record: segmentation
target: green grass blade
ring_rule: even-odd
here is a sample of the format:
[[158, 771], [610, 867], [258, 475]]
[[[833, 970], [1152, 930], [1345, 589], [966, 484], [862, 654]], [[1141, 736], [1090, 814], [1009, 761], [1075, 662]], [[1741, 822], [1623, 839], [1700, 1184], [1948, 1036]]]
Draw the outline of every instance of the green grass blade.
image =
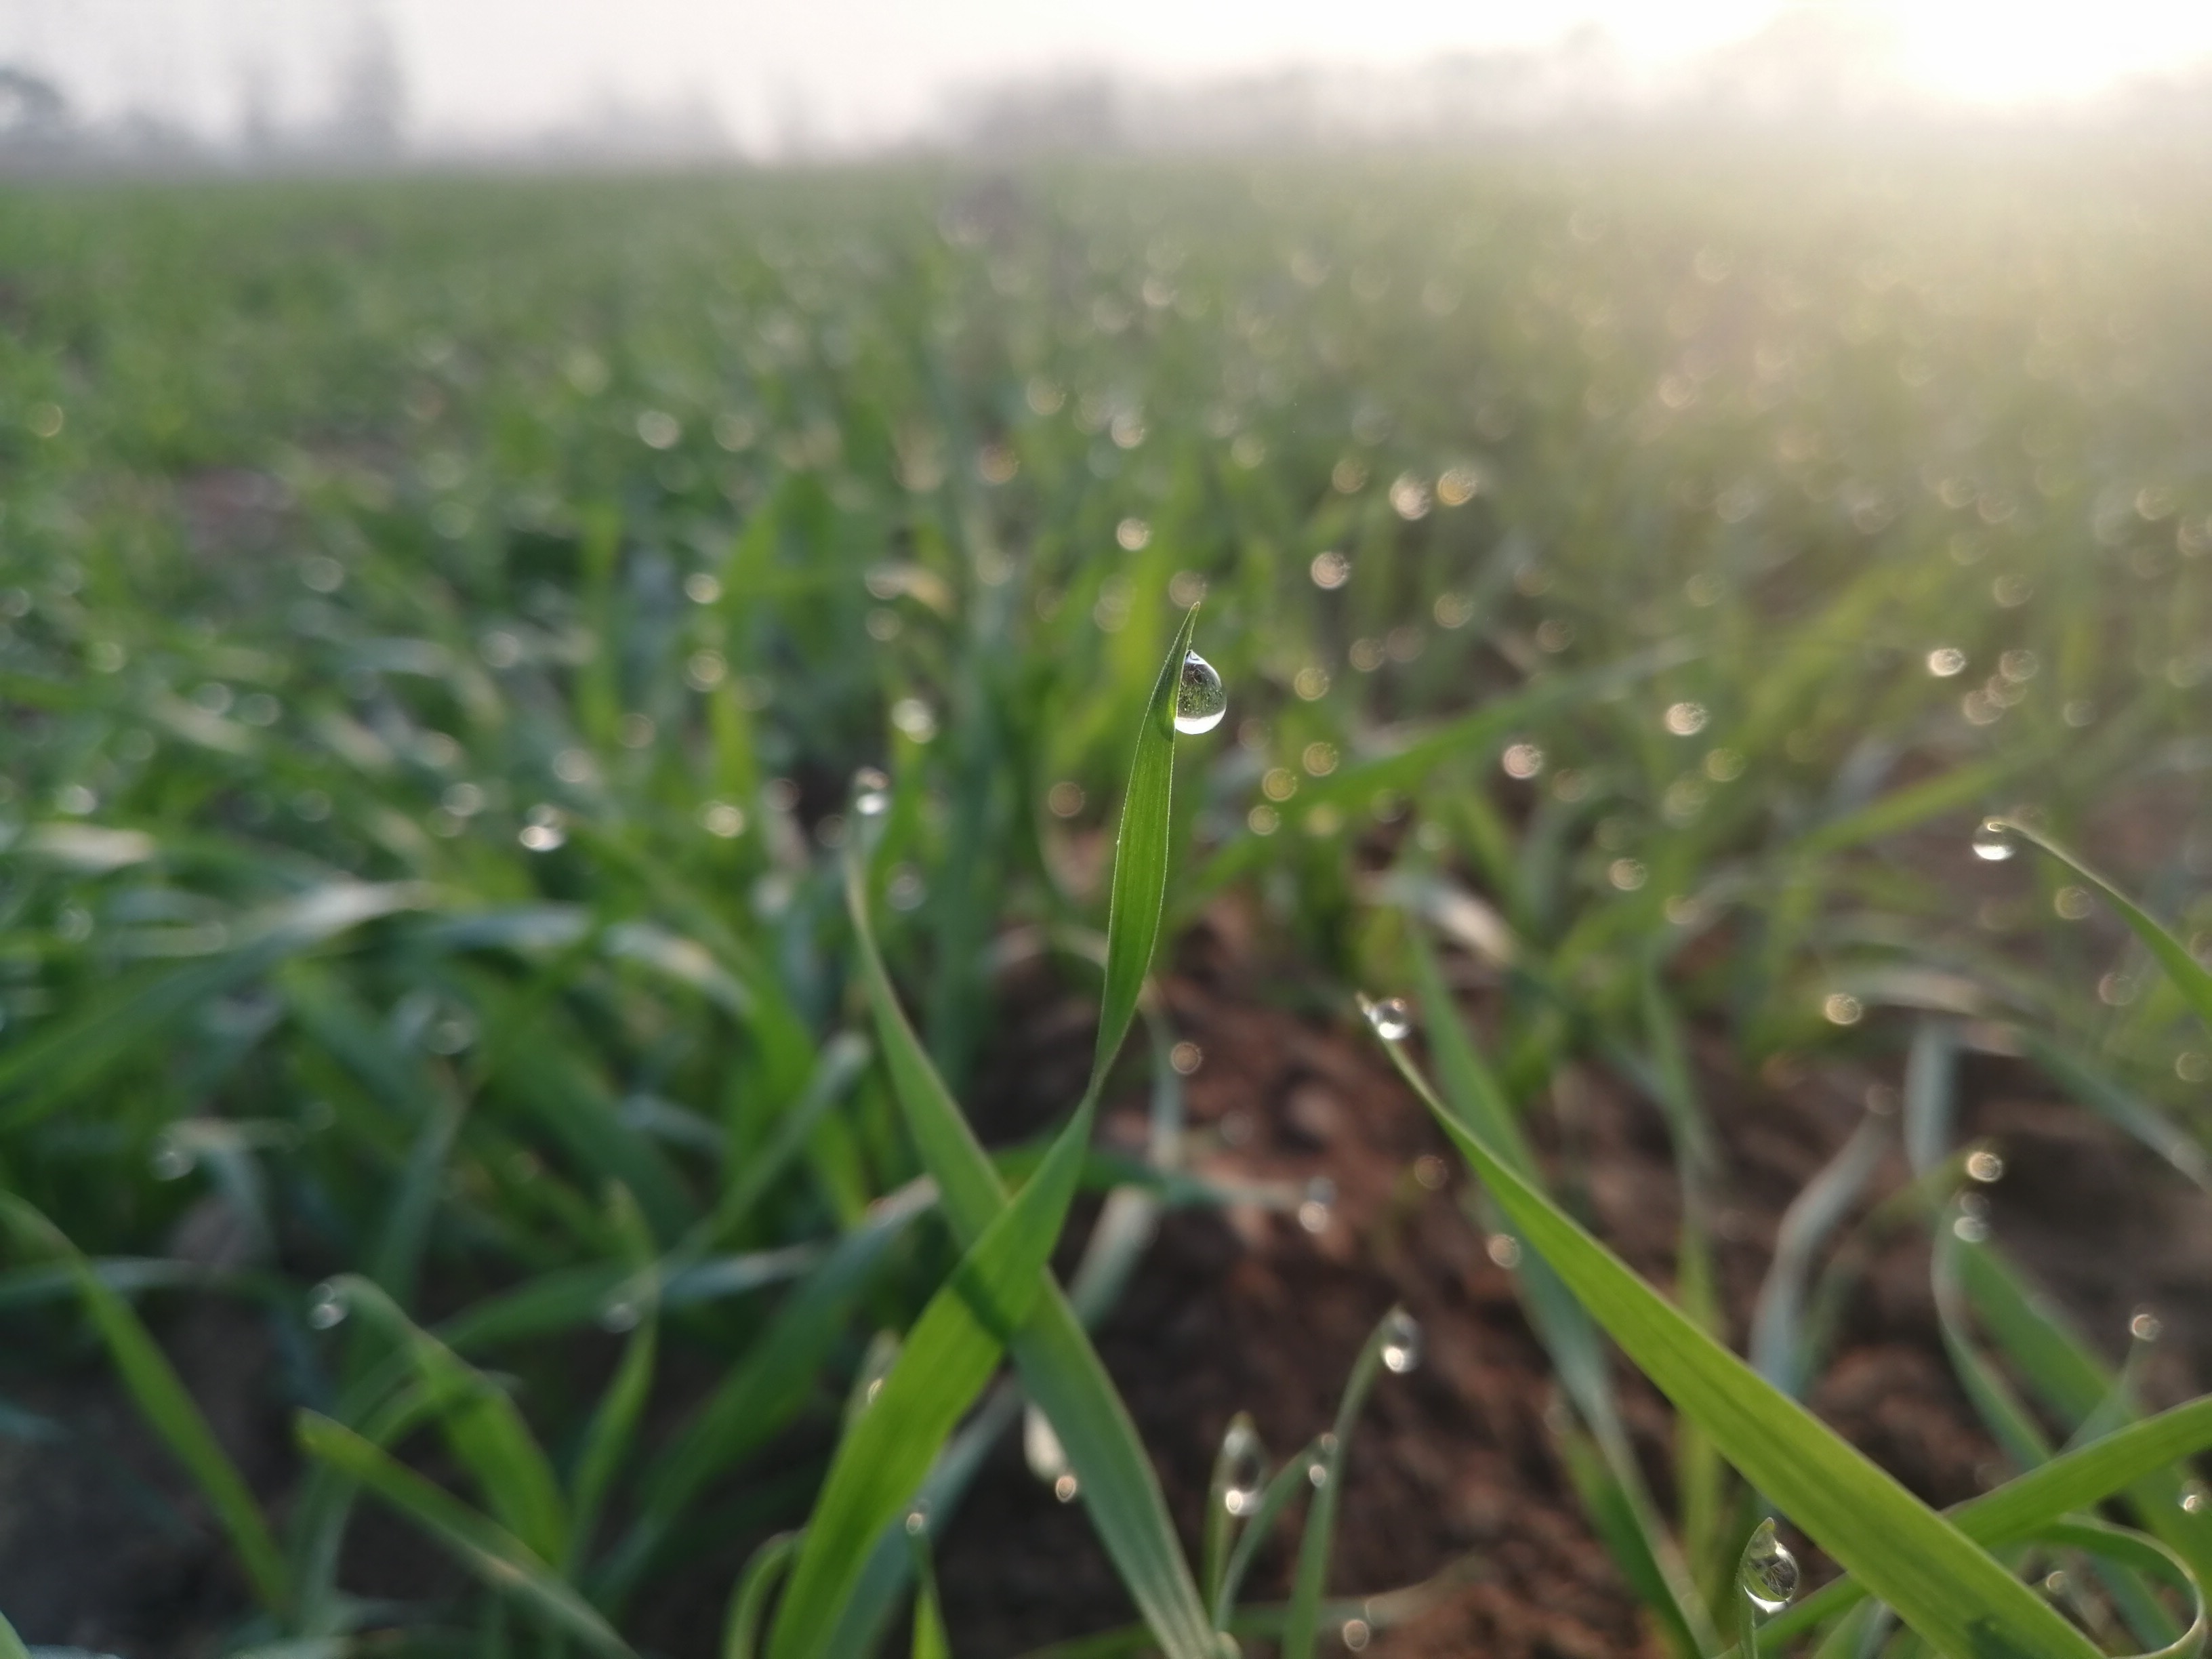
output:
[[1086, 1096], [1095, 1097], [1134, 1017], [1137, 1004], [1159, 933], [1170, 859], [1171, 799], [1177, 694], [1198, 616], [1194, 605], [1182, 620], [1151, 695], [1134, 745], [1117, 836], [1109, 904], [1108, 947], [1098, 1036]]
[[941, 1613], [927, 1527], [908, 1525], [907, 1531], [912, 1554], [916, 1584], [910, 1652], [913, 1659], [951, 1659], [951, 1645]]
[[[988, 1382], [1008, 1339], [1026, 1320], [1058, 1237], [1086, 1152], [1100, 1088], [1132, 1021], [1158, 933], [1168, 871], [1176, 700], [1196, 612], [1186, 615], [1154, 688], [1138, 738], [1122, 811], [1112, 881], [1105, 988], [1097, 1048], [1083, 1100], [1035, 1176], [982, 1232], [917, 1322], [876, 1400], [841, 1441], [799, 1553], [770, 1643], [773, 1659], [809, 1659], [823, 1651], [842, 1607], [865, 1569], [872, 1541], [904, 1510], [954, 1426]], [[855, 926], [866, 931], [865, 904], [855, 899]]]
[[288, 1569], [258, 1503], [168, 1360], [130, 1304], [101, 1280], [74, 1244], [33, 1206], [12, 1194], [0, 1193], [0, 1216], [22, 1247], [61, 1260], [70, 1269], [81, 1300], [139, 1411], [191, 1474], [230, 1540], [260, 1602], [281, 1617], [292, 1601]]
[[[649, 1273], [640, 1273], [633, 1293], [637, 1320], [615, 1375], [586, 1427], [571, 1485], [571, 1516], [564, 1564], [572, 1573], [582, 1560], [604, 1501], [624, 1463], [650, 1395], [657, 1357], [659, 1318], [657, 1285]], [[625, 1188], [616, 1188], [613, 1200], [616, 1231], [627, 1241], [633, 1267], [642, 1267], [651, 1255], [652, 1238]]]
[[757, 1548], [748, 1561], [734, 1589], [725, 1626], [721, 1659], [759, 1659], [758, 1635], [770, 1596], [787, 1570], [799, 1540], [796, 1534], [782, 1534], [769, 1539]]
[[1696, 1328], [1445, 1109], [1397, 1042], [1385, 1044], [1396, 1065], [1509, 1215], [1632, 1360], [1677, 1407], [1705, 1426], [1729, 1462], [1830, 1553], [1940, 1649], [1973, 1659], [2088, 1659], [2096, 1650], [1994, 1560], [1814, 1418]]
[[946, 1437], [990, 1379], [1008, 1339], [1028, 1316], [1077, 1182], [1092, 1116], [1088, 1103], [1060, 1136], [1042, 1167], [969, 1251], [912, 1328], [878, 1396], [841, 1440], [808, 1527], [769, 1642], [770, 1659], [812, 1659], [822, 1653], [878, 1534], [904, 1513]]
[[1347, 1445], [1381, 1364], [1383, 1348], [1391, 1327], [1406, 1316], [1395, 1307], [1374, 1330], [1354, 1360], [1331, 1432], [1322, 1440], [1317, 1458], [1306, 1468], [1316, 1489], [1302, 1536], [1285, 1629], [1280, 1647], [1281, 1659], [1312, 1659], [1334, 1542], [1334, 1527]]
[[29, 1651], [3, 1613], [0, 1613], [0, 1659], [30, 1659]]
[[2035, 830], [2013, 819], [1996, 818], [1988, 822], [2035, 845], [2106, 896], [2158, 963], [2209, 1032], [2212, 1030], [2212, 972], [2198, 963], [2185, 946], [2115, 884], [2072, 854]]
[[[1945, 1512], [1960, 1533], [1991, 1550], [2026, 1540], [2067, 1516], [2086, 1510], [2179, 1462], [2212, 1448], [2212, 1395], [2120, 1428], [2102, 1440], [2067, 1451], [1990, 1492]], [[1866, 1588], [1853, 1577], [1833, 1581], [1766, 1622], [1764, 1632], [1779, 1643], [1796, 1638], [1866, 1600]]]
[[521, 1540], [332, 1419], [302, 1411], [297, 1420], [297, 1435], [305, 1452], [341, 1471], [423, 1528], [489, 1586], [531, 1607], [551, 1626], [584, 1643], [594, 1652], [635, 1659], [634, 1652], [599, 1613]]
[[441, 1404], [438, 1425], [455, 1457], [469, 1470], [497, 1521], [544, 1560], [560, 1560], [564, 1550], [569, 1516], [551, 1465], [508, 1393], [411, 1322], [381, 1291], [364, 1279], [346, 1276], [331, 1282], [347, 1308], [388, 1334], [404, 1351], [428, 1391]]
[[[1048, 1279], [1027, 1322], [1008, 1344], [1028, 1394], [1056, 1426], [1095, 1528], [1169, 1659], [1214, 1659], [1213, 1632], [1173, 1528], [1158, 1479], [1133, 1423], [1079, 1320], [1059, 1286]], [[1004, 1186], [905, 1017], [885, 972], [868, 917], [860, 861], [847, 863], [847, 893], [862, 984], [877, 1024], [879, 1045], [910, 1134], [939, 1190], [946, 1217], [963, 1247], [970, 1248], [1007, 1205]]]
[[1251, 1568], [1283, 1514], [1297, 1497], [1311, 1488], [1308, 1471], [1321, 1454], [1322, 1445], [1318, 1438], [1304, 1446], [1274, 1473], [1261, 1489], [1257, 1504], [1246, 1517], [1231, 1551], [1214, 1600], [1216, 1626], [1230, 1629], [1237, 1596]]

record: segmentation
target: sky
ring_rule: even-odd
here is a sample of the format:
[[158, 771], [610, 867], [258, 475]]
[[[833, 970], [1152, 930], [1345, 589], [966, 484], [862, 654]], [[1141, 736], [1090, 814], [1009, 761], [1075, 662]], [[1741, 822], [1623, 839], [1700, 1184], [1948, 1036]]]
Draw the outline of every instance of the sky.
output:
[[[1084, 66], [1110, 67], [1173, 82], [1310, 63], [1395, 65], [1456, 49], [1541, 45], [1590, 22], [1608, 29], [1632, 58], [1657, 66], [1750, 33], [1777, 14], [1776, 0], [0, 0], [0, 57], [52, 71], [90, 113], [134, 105], [215, 133], [235, 130], [250, 99], [281, 118], [305, 118], [330, 97], [331, 67], [368, 27], [387, 28], [408, 85], [410, 127], [417, 138], [491, 140], [524, 136], [593, 112], [689, 105], [706, 110], [748, 147], [769, 150], [800, 135], [815, 146], [848, 147], [897, 138], [937, 117], [951, 88]], [[2004, 103], [2089, 92], [2119, 75], [2212, 57], [2212, 0], [1828, 0], [1833, 9], [1890, 26], [1913, 78], [1964, 100]]]

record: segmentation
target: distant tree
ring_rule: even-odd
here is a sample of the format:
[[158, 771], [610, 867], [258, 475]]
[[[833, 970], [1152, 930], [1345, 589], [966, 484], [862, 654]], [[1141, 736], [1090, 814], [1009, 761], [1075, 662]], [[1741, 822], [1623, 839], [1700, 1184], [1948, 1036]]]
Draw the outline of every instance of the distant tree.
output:
[[13, 149], [44, 146], [64, 137], [70, 122], [67, 99], [54, 82], [20, 66], [0, 64], [0, 148]]
[[341, 148], [368, 155], [391, 155], [401, 148], [406, 103], [405, 75], [389, 24], [380, 7], [371, 4], [363, 7], [349, 53], [340, 70], [331, 134]]

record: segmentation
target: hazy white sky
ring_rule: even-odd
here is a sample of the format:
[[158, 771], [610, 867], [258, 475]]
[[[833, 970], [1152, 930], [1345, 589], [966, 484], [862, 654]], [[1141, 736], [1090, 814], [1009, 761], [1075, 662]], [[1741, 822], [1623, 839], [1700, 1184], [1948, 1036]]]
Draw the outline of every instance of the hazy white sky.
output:
[[[1545, 43], [1580, 22], [1601, 24], [1634, 56], [1658, 63], [1748, 33], [1776, 14], [1773, 0], [0, 0], [0, 58], [18, 57], [53, 68], [92, 109], [154, 106], [209, 128], [234, 127], [249, 83], [276, 110], [312, 108], [329, 85], [328, 66], [371, 15], [385, 19], [400, 51], [416, 130], [441, 135], [524, 132], [596, 106], [701, 101], [749, 143], [770, 142], [802, 112], [817, 138], [846, 143], [898, 135], [936, 112], [949, 85], [1094, 63], [1180, 78], [1321, 59], [1389, 64], [1454, 48]], [[1917, 77], [1966, 98], [2008, 100], [2084, 91], [2120, 73], [2212, 54], [2212, 0], [1829, 0], [1832, 7], [1890, 23]]]

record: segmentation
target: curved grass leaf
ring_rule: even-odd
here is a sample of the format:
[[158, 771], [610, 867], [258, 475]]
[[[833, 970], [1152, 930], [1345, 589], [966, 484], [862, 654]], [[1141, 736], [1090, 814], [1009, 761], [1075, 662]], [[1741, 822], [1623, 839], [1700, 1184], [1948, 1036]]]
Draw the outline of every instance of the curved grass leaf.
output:
[[356, 1277], [343, 1276], [331, 1283], [347, 1307], [391, 1335], [405, 1352], [428, 1394], [439, 1404], [438, 1425], [454, 1455], [473, 1477], [497, 1521], [543, 1559], [557, 1561], [562, 1554], [568, 1531], [568, 1511], [551, 1466], [509, 1394], [413, 1322], [376, 1286]]
[[29, 1651], [3, 1613], [0, 1613], [0, 1659], [30, 1659]]
[[232, 1541], [259, 1601], [282, 1616], [292, 1601], [289, 1571], [253, 1495], [167, 1359], [134, 1310], [100, 1278], [73, 1243], [33, 1206], [11, 1194], [0, 1194], [0, 1218], [23, 1247], [60, 1259], [71, 1273], [79, 1297], [140, 1412], [191, 1474]]
[[2039, 832], [2011, 818], [1993, 818], [1988, 822], [2033, 844], [2104, 894], [2159, 964], [2208, 1030], [2212, 1032], [2212, 974], [2185, 946], [2114, 884]]
[[[1029, 1316], [1083, 1166], [1103, 1078], [1131, 1024], [1158, 935], [1168, 870], [1176, 699], [1196, 615], [1187, 613], [1153, 690], [1137, 741], [1118, 838], [1109, 911], [1106, 985], [1097, 1053], [1084, 1099], [1035, 1176], [987, 1227], [916, 1322], [877, 1398], [841, 1440], [793, 1571], [769, 1644], [772, 1659], [811, 1659], [823, 1652], [877, 1537], [904, 1511], [948, 1436], [988, 1382], [1009, 1339]], [[855, 913], [860, 912], [859, 859], [853, 860]]]
[[1187, 611], [1168, 653], [1145, 712], [1132, 759], [1118, 830], [1109, 894], [1107, 957], [1098, 1035], [1086, 1097], [1095, 1097], [1134, 1017], [1137, 1004], [1159, 933], [1169, 870], [1176, 708], [1183, 666], [1195, 628], [1197, 606]]
[[1376, 1376], [1389, 1331], [1403, 1312], [1395, 1308], [1375, 1329], [1354, 1360], [1331, 1432], [1321, 1443], [1319, 1455], [1305, 1469], [1316, 1489], [1302, 1535], [1287, 1620], [1280, 1648], [1282, 1659], [1311, 1659], [1334, 1542], [1334, 1533], [1346, 1446]]
[[304, 1411], [297, 1417], [296, 1433], [303, 1450], [357, 1481], [427, 1531], [488, 1586], [532, 1607], [552, 1627], [582, 1642], [594, 1652], [635, 1659], [634, 1652], [598, 1612], [521, 1540], [335, 1420]]
[[787, 1569], [800, 1540], [795, 1533], [775, 1535], [759, 1547], [747, 1562], [733, 1592], [725, 1626], [721, 1659], [758, 1659], [758, 1635], [769, 1599]]
[[1391, 1058], [1511, 1219], [1632, 1359], [1675, 1405], [1707, 1431], [1724, 1456], [1828, 1552], [1939, 1649], [1967, 1659], [2089, 1659], [2097, 1650], [1998, 1564], [1853, 1448], [1692, 1323], [1443, 1107], [1398, 1042], [1386, 1044]]
[[[2172, 1465], [2212, 1447], [2212, 1396], [2205, 1396], [2116, 1431], [2101, 1440], [2068, 1451], [1982, 1496], [1946, 1511], [1946, 1517], [1960, 1534], [1989, 1549], [2018, 1542], [2064, 1516], [2091, 1508]], [[1801, 1635], [1865, 1600], [1867, 1590], [1856, 1578], [1836, 1579], [1767, 1622], [1764, 1633], [1778, 1642]]]
[[[1160, 1486], [1127, 1413], [1071, 1304], [1056, 1283], [1047, 1277], [1029, 1319], [1008, 1344], [1030, 1398], [1056, 1426], [1094, 1527], [1168, 1659], [1215, 1659], [1214, 1634], [1172, 1526]], [[909, 1133], [939, 1190], [947, 1218], [963, 1247], [971, 1249], [1009, 1203], [998, 1174], [921, 1047], [890, 984], [866, 912], [861, 870], [856, 859], [848, 865], [847, 892], [862, 983], [878, 1026], [879, 1043]], [[1149, 714], [1140, 744], [1159, 733]]]
[[1092, 1116], [1087, 1104], [1059, 1138], [1042, 1167], [977, 1241], [912, 1328], [879, 1393], [841, 1439], [805, 1534], [770, 1640], [769, 1659], [811, 1659], [822, 1654], [878, 1536], [905, 1512], [941, 1446], [994, 1371], [1007, 1340], [1028, 1316], [1074, 1189]]

